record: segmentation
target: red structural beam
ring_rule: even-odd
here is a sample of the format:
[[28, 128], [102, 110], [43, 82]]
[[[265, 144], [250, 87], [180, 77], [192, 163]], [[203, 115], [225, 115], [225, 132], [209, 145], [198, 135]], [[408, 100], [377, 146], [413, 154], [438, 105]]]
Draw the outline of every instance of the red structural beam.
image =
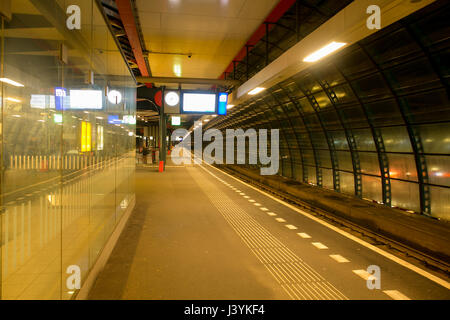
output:
[[[266, 34], [266, 23], [275, 23], [283, 16], [285, 12], [289, 10], [296, 1], [297, 0], [280, 0], [276, 6], [266, 18], [264, 21], [252, 35], [236, 56], [231, 62], [224, 72], [220, 77], [221, 80], [225, 77], [225, 73], [229, 73], [233, 71], [234, 66], [233, 61], [239, 62], [243, 60], [247, 55], [247, 51], [246, 46], [253, 46], [261, 40]], [[269, 24], [269, 32], [274, 26], [273, 24]], [[248, 49], [251, 50], [251, 47]]]
[[149, 75], [145, 61], [137, 28], [130, 0], [116, 0], [116, 4], [129, 41], [140, 72], [143, 77], [148, 77]]

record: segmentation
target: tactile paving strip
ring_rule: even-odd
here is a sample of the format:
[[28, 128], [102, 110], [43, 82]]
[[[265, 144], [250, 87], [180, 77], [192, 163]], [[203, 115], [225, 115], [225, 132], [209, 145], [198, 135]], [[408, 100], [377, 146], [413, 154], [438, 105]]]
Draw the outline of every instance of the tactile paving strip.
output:
[[[213, 204], [233, 229], [272, 275], [292, 299], [305, 300], [344, 300], [348, 298], [326, 280], [312, 268], [308, 265], [247, 213], [213, 183], [198, 167], [187, 168], [189, 173], [203, 190]], [[217, 179], [213, 173], [203, 167], [201, 168]]]

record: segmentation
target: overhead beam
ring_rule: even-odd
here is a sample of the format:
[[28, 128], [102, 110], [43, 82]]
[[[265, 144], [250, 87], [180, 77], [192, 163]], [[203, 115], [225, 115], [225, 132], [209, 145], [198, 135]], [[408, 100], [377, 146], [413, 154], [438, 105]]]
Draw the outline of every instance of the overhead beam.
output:
[[162, 83], [167, 84], [171, 83], [178, 84], [192, 84], [211, 85], [228, 86], [239, 85], [241, 82], [237, 80], [212, 79], [198, 78], [191, 78], [169, 77], [136, 77], [137, 82], [144, 83]]
[[140, 72], [143, 77], [148, 77], [149, 73], [145, 62], [140, 40], [132, 7], [130, 0], [116, 0], [116, 4], [126, 33], [129, 41]]

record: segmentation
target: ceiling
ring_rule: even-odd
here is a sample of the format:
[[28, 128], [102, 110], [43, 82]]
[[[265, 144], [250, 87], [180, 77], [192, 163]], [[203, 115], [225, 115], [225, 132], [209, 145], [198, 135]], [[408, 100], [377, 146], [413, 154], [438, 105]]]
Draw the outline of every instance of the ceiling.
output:
[[[212, 78], [218, 78], [223, 72], [249, 38], [276, 5], [279, 0], [152, 0], [136, 0], [137, 11], [146, 48], [149, 52], [149, 60], [152, 76], [157, 77]], [[190, 59], [187, 54], [192, 54]]]

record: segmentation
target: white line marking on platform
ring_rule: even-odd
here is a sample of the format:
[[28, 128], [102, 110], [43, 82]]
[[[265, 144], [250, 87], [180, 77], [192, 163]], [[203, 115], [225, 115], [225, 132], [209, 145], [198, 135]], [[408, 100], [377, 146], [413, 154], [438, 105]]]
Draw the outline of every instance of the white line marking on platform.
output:
[[393, 299], [396, 300], [411, 300], [411, 299], [400, 292], [396, 290], [384, 290], [383, 292]]
[[306, 233], [297, 233], [300, 237], [304, 239], [308, 239], [312, 237]]
[[365, 270], [353, 270], [351, 271], [365, 280], [368, 280], [371, 275], [370, 273], [369, 273]]
[[348, 260], [342, 256], [340, 255], [330, 255], [330, 257], [339, 263], [347, 263], [350, 261]]
[[317, 248], [322, 250], [323, 249], [328, 249], [328, 247], [323, 244], [319, 242], [314, 242], [311, 244]]
[[281, 222], [286, 222], [286, 220], [282, 218], [276, 218], [275, 220], [278, 222], [283, 223]]
[[221, 170], [216, 168], [209, 164], [205, 163], [205, 164], [230, 178], [254, 190], [283, 205], [324, 226], [361, 245], [379, 254], [404, 267], [409, 269], [434, 282], [450, 290], [450, 282], [440, 278], [408, 262], [371, 244], [363, 240], [320, 219], [300, 209], [261, 190]]
[[298, 229], [296, 226], [292, 225], [286, 225], [287, 228], [291, 230], [294, 230]]

